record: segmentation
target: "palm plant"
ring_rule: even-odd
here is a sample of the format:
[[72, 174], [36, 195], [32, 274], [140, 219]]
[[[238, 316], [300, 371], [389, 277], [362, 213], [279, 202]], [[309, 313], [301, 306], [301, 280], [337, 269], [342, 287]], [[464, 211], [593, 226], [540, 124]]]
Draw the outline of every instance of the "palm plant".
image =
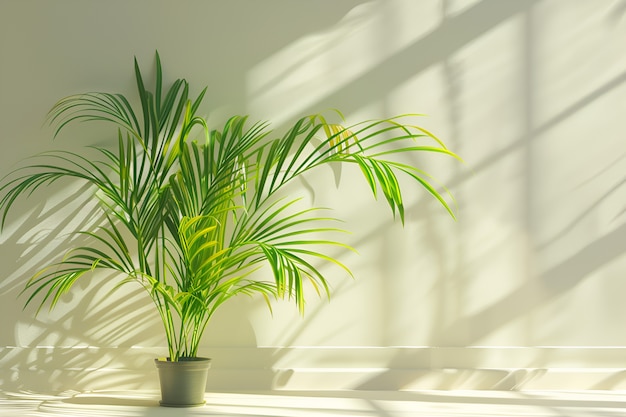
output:
[[[104, 220], [97, 228], [75, 231], [88, 239], [88, 244], [71, 250], [62, 260], [44, 267], [26, 283], [27, 305], [37, 300], [40, 309], [47, 304], [52, 309], [83, 275], [99, 269], [113, 270], [120, 279], [116, 287], [135, 282], [144, 287], [162, 318], [171, 360], [196, 356], [203, 332], [216, 309], [236, 294], [262, 294], [269, 304], [274, 297], [290, 297], [303, 312], [305, 286], [308, 281], [317, 292], [329, 294], [328, 282], [320, 270], [320, 262], [328, 262], [350, 272], [344, 264], [326, 253], [331, 246], [352, 249], [331, 236], [344, 230], [331, 225], [337, 219], [324, 213], [323, 208], [298, 208], [298, 198], [280, 197], [280, 192], [300, 176], [320, 166], [333, 163], [357, 164], [375, 196], [382, 194], [394, 215], [404, 222], [403, 198], [397, 175], [404, 174], [426, 189], [454, 217], [451, 207], [422, 170], [393, 158], [400, 154], [431, 152], [457, 157], [426, 129], [402, 123], [409, 115], [345, 126], [329, 123], [322, 114], [299, 118], [283, 135], [274, 136], [267, 123], [248, 123], [247, 117], [233, 116], [218, 130], [210, 130], [205, 119], [197, 114], [206, 89], [192, 100], [187, 81], [178, 78], [165, 92], [161, 63], [157, 53], [155, 91], [148, 91], [136, 60], [135, 72], [140, 104], [138, 112], [123, 94], [89, 93], [71, 96], [59, 101], [49, 113], [49, 121], [56, 126], [55, 136], [69, 124], [82, 121], [105, 121], [117, 127], [117, 150], [95, 147], [101, 159], [93, 160], [73, 151], [48, 152], [35, 157], [32, 164], [19, 168], [5, 177], [0, 187], [2, 223], [18, 198], [60, 179], [77, 179], [93, 186]], [[420, 139], [431, 140], [431, 144], [419, 144]]]

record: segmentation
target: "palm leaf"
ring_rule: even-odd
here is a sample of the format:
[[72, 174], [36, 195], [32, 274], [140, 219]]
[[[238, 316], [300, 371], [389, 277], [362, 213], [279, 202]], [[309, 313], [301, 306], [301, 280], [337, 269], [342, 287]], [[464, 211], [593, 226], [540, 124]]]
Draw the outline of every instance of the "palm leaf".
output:
[[437, 155], [461, 159], [430, 131], [409, 121], [418, 115], [409, 114], [347, 125], [340, 111], [301, 117], [279, 134], [274, 133], [267, 122], [248, 123], [248, 116], [232, 116], [218, 129], [210, 130], [205, 118], [197, 115], [207, 91], [206, 87], [193, 99], [188, 81], [176, 78], [166, 89], [161, 57], [156, 53], [154, 86], [148, 86], [136, 58], [133, 62], [138, 102], [118, 93], [87, 92], [60, 99], [48, 113], [47, 120], [54, 128], [54, 138], [75, 122], [104, 122], [115, 128], [112, 148], [94, 147], [95, 159], [78, 151], [46, 152], [0, 181], [0, 227], [4, 227], [18, 200], [62, 179], [90, 185], [99, 201], [102, 222], [96, 228], [76, 231], [86, 242], [67, 253], [61, 260], [42, 267], [26, 284], [26, 305], [36, 302], [53, 308], [80, 278], [94, 271], [110, 271], [113, 275], [94, 274], [97, 280], [117, 279], [114, 289], [131, 282], [142, 286], [153, 302], [162, 321], [171, 359], [196, 354], [202, 334], [216, 309], [236, 295], [262, 295], [271, 310], [271, 298], [289, 297], [303, 313], [308, 285], [319, 294], [330, 295], [330, 285], [321, 267], [329, 264], [352, 276], [348, 265], [329, 254], [329, 249], [355, 250], [336, 238], [347, 232], [334, 224], [340, 220], [315, 207], [299, 208], [299, 197], [278, 198], [295, 179], [327, 164], [357, 164], [375, 199], [382, 194], [393, 215], [405, 221], [404, 187], [399, 176], [405, 177], [434, 197], [454, 219], [452, 196], [425, 172], [404, 159], [419, 160], [419, 155]]

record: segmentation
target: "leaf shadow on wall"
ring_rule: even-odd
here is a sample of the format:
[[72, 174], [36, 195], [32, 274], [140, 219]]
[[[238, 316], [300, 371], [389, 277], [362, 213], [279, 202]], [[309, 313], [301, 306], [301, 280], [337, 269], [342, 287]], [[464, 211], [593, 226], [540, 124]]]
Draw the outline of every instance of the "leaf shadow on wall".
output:
[[31, 200], [20, 201], [12, 214], [27, 213], [18, 226], [9, 224], [12, 234], [3, 233], [3, 256], [16, 260], [13, 273], [10, 267], [0, 283], [0, 313], [4, 317], [0, 329], [0, 362], [2, 366], [0, 381], [5, 390], [30, 390], [46, 392], [104, 386], [113, 387], [138, 387], [144, 379], [138, 370], [148, 359], [141, 356], [139, 351], [132, 349], [133, 345], [158, 344], [160, 331], [158, 319], [143, 293], [143, 289], [127, 286], [109, 297], [108, 293], [120, 278], [111, 274], [86, 275], [78, 281], [71, 292], [62, 297], [55, 310], [48, 312], [47, 306], [35, 317], [37, 298], [32, 306], [16, 311], [31, 296], [30, 292], [21, 294], [28, 279], [45, 265], [60, 258], [66, 251], [83, 243], [83, 238], [67, 233], [66, 226], [70, 222], [81, 228], [98, 222], [93, 206], [89, 207], [90, 189], [83, 187], [68, 194], [65, 188], [56, 183], [52, 188], [55, 194], [56, 205], [52, 206], [50, 202], [41, 202], [35, 207], [30, 206]]
[[[115, 281], [117, 277], [104, 275], [82, 278], [68, 295], [64, 296], [55, 311], [49, 314], [44, 309], [36, 319], [32, 308], [17, 312], [25, 298], [18, 297], [26, 280], [47, 263], [46, 258], [57, 259], [71, 247], [80, 246], [81, 240], [66, 236], [66, 226], [70, 221], [81, 227], [92, 221], [93, 212], [88, 212], [81, 206], [68, 209], [77, 198], [89, 200], [90, 190], [82, 189], [66, 196], [64, 187], [57, 185], [14, 207], [14, 214], [27, 213], [23, 219], [10, 225], [11, 234], [3, 233], [2, 254], [4, 259], [15, 259], [16, 263], [5, 269], [6, 274], [0, 283], [0, 310], [4, 318], [1, 325], [0, 360], [2, 367], [0, 378], [3, 389], [53, 391], [68, 389], [145, 387], [146, 381], [156, 388], [153, 378], [148, 378], [137, 369], [153, 368], [144, 352], [132, 348], [138, 345], [164, 346], [163, 332], [158, 316], [141, 290], [126, 286], [109, 298], [98, 288], [101, 282]], [[243, 14], [238, 6], [228, 3], [222, 5], [224, 13], [239, 16], [239, 22], [251, 37], [237, 36], [230, 38], [230, 48], [221, 35], [229, 30], [228, 19], [222, 19], [208, 27], [216, 36], [207, 36], [209, 47], [216, 46], [218, 50], [247, 50], [251, 53], [236, 54], [225, 68], [228, 72], [242, 69], [242, 75], [261, 58], [281, 48], [292, 39], [317, 30], [322, 30], [340, 20], [347, 11], [359, 4], [361, 0], [351, 0], [339, 3], [333, 2], [332, 10], [323, 14], [320, 19], [287, 19], [284, 14], [299, 16], [310, 8], [314, 10], [323, 6], [318, 3], [297, 4], [287, 1], [282, 6], [279, 14], [264, 5], [250, 3]], [[252, 330], [241, 336], [244, 344], [256, 344]], [[247, 43], [250, 38], [263, 41], [254, 49]], [[37, 229], [37, 236], [25, 240], [23, 236], [31, 236], [32, 229]], [[267, 31], [268, 26], [281, 27], [281, 31]], [[175, 74], [175, 67], [168, 66], [166, 74]], [[62, 140], [75, 141], [75, 146], [79, 146], [75, 137], [67, 137]], [[220, 82], [219, 72], [212, 81]], [[241, 326], [251, 329], [247, 322]], [[242, 104], [245, 92], [241, 91]], [[29, 205], [37, 201], [35, 208]], [[86, 135], [79, 140], [92, 137]], [[218, 330], [222, 324], [216, 323]]]
[[[320, 107], [337, 107], [347, 113], [383, 97], [391, 90], [433, 64], [444, 61], [458, 50], [505, 20], [527, 10], [538, 1], [519, 2], [495, 0], [483, 0], [447, 22], [430, 34], [408, 46], [352, 82], [308, 107], [314, 111]], [[581, 282], [593, 271], [623, 253], [626, 232], [622, 226], [591, 243], [558, 265], [543, 273], [539, 279], [522, 285], [505, 298], [494, 302], [479, 313], [458, 318], [451, 324], [436, 314], [432, 327], [437, 329], [437, 334], [464, 334], [469, 344], [479, 341], [491, 333]], [[88, 317], [93, 305], [97, 305], [94, 294], [88, 293], [80, 299], [72, 301], [74, 311], [60, 315], [56, 323], [41, 322], [42, 332], [32, 343], [48, 342], [51, 337], [60, 336], [55, 344], [62, 345], [63, 340], [94, 346], [110, 346], [119, 342], [113, 338], [119, 335], [112, 332], [109, 339], [102, 335], [92, 338], [88, 337], [89, 333], [65, 328], [64, 324], [75, 320], [78, 311]], [[528, 126], [528, 134], [501, 151], [490, 154], [475, 167], [476, 173], [487, 169], [507, 154], [524, 150], [537, 134], [575, 114], [595, 99], [622, 83], [626, 75], [622, 75], [575, 104], [544, 126]], [[143, 318], [143, 310], [138, 311], [140, 320], [125, 316], [123, 304], [134, 305], [134, 295], [129, 295], [120, 304], [120, 310], [112, 309], [94, 319], [93, 327], [105, 328], [114, 322], [119, 334], [133, 334], [133, 340], [153, 340], [161, 331], [151, 320]], [[448, 271], [443, 268], [433, 295], [441, 307], [452, 301], [446, 286], [453, 274], [463, 276], [463, 270]], [[40, 217], [34, 215], [3, 244], [3, 252], [9, 248], [12, 257], [18, 259], [22, 254], [18, 237], [26, 233], [30, 225], [37, 223]], [[20, 290], [16, 280], [2, 285], [4, 317], [15, 317], [14, 298]], [[71, 364], [72, 368], [87, 368], [98, 362], [95, 351], [86, 350], [82, 357], [76, 359], [73, 351], [59, 358], [59, 362]], [[29, 353], [22, 353], [9, 363], [25, 368], [48, 364], [44, 349], [34, 360]], [[428, 203], [421, 202], [408, 209], [422, 222], [427, 222], [431, 212]], [[444, 253], [436, 249], [448, 238], [433, 228], [428, 231], [427, 240], [434, 245], [433, 253]], [[363, 382], [362, 387], [387, 386], [398, 382], [381, 374], [376, 377], [382, 379]], [[252, 60], [263, 58], [268, 51], [280, 49], [285, 39], [267, 41], [267, 45]], [[83, 382], [89, 382], [85, 371], [78, 371], [69, 385], [80, 387]], [[461, 172], [448, 183], [451, 189], [459, 188], [466, 179], [466, 172]], [[405, 352], [390, 361], [389, 368], [411, 360]], [[366, 240], [376, 239], [388, 225], [383, 223], [379, 228], [361, 239]], [[16, 326], [10, 321], [3, 321], [2, 335], [14, 333]], [[41, 385], [53, 385], [52, 375], [38, 372]], [[6, 380], [18, 388], [33, 388], [24, 382]], [[464, 289], [456, 280], [454, 284], [461, 301]], [[281, 357], [270, 357], [265, 364], [271, 368]], [[393, 294], [382, 294], [388, 304], [394, 303]], [[129, 356], [130, 367], [143, 360]], [[131, 385], [142, 383], [132, 377], [124, 383]], [[297, 33], [312, 31], [317, 27], [306, 26], [306, 30], [297, 29]], [[11, 352], [7, 351], [0, 360], [4, 364]], [[68, 213], [67, 217], [81, 215], [80, 211]], [[420, 237], [415, 243], [420, 246], [424, 240]], [[55, 239], [51, 236], [44, 241], [50, 243]], [[241, 65], [247, 67], [253, 64], [247, 61]], [[440, 336], [432, 335], [430, 340], [436, 340]], [[28, 319], [20, 315], [20, 321]], [[275, 383], [269, 380], [268, 387]], [[117, 322], [126, 323], [120, 327]]]

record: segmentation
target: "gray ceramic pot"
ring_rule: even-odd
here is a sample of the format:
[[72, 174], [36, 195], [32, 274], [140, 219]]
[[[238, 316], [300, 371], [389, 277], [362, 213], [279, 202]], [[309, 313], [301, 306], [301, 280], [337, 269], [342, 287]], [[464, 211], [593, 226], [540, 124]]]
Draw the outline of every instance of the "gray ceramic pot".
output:
[[194, 357], [192, 358], [179, 358], [179, 361], [173, 362], [169, 360], [163, 360], [155, 359], [155, 363], [158, 370], [161, 389], [161, 405], [169, 407], [188, 407], [201, 406], [205, 404], [204, 396], [210, 362], [209, 358]]

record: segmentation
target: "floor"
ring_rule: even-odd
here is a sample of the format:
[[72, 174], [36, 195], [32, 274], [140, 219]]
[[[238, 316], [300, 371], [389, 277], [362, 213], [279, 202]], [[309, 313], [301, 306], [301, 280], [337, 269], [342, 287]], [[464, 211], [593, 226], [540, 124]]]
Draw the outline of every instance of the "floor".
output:
[[0, 392], [0, 416], [64, 417], [85, 416], [93, 417], [208, 416], [243, 417], [271, 416], [300, 417], [328, 416], [333, 417], [375, 417], [455, 416], [544, 417], [566, 416], [571, 417], [603, 417], [626, 416], [626, 392], [614, 391], [545, 392], [535, 391], [428, 391], [394, 392], [352, 391], [304, 392], [283, 391], [244, 393], [206, 393], [206, 406], [194, 408], [179, 409], [158, 407], [158, 392], [115, 392], [65, 393], [57, 395], [46, 395], [24, 392]]

